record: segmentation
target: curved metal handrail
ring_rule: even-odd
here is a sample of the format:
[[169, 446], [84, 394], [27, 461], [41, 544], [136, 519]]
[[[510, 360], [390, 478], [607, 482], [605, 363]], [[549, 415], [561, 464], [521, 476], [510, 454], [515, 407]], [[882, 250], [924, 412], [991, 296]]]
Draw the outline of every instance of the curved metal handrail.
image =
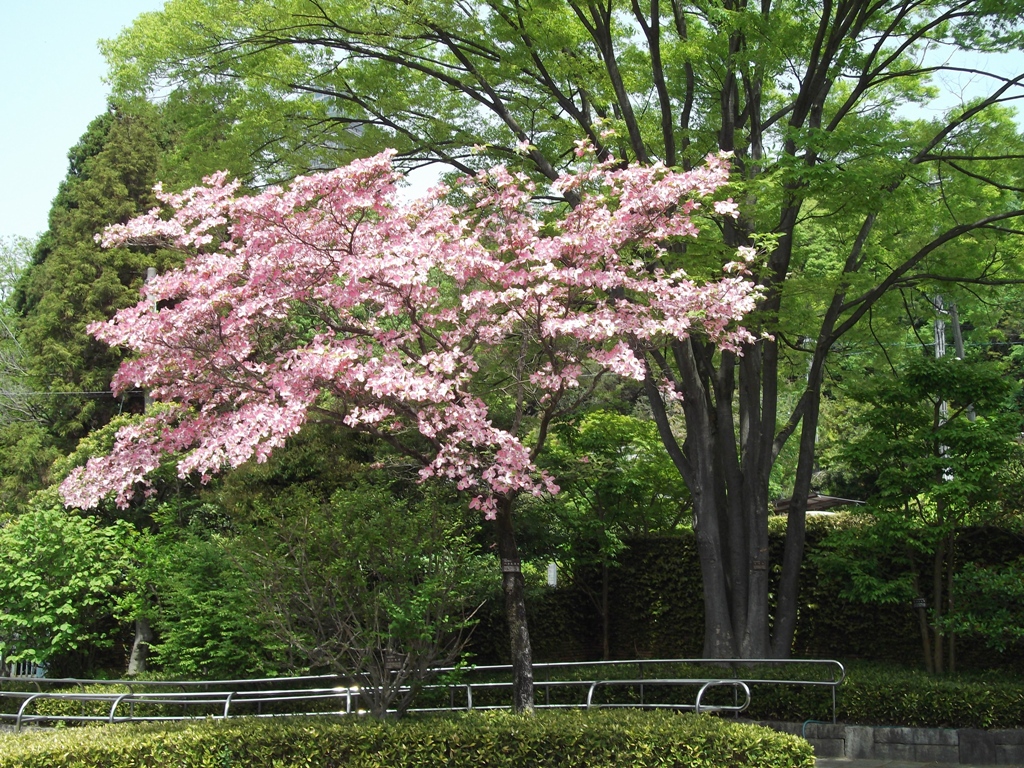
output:
[[[739, 687], [744, 693], [745, 701], [741, 704], [704, 706], [703, 711], [717, 711], [742, 712], [749, 706], [751, 698], [750, 689], [743, 681], [722, 679], [668, 678], [644, 678], [640, 679], [610, 679], [593, 681], [589, 685], [583, 708], [588, 709], [603, 706], [594, 702], [594, 695], [599, 687], [620, 685], [627, 686], [657, 685], [664, 686], [700, 686], [693, 704], [683, 702], [676, 704], [645, 704], [642, 699], [639, 706], [654, 706], [678, 709], [691, 709], [697, 713], [702, 712], [702, 700], [705, 693], [710, 687], [721, 686]], [[627, 706], [625, 705], [605, 705], [609, 706]]]
[[[832, 723], [836, 722], [837, 712], [837, 687], [845, 680], [846, 672], [844, 665], [836, 659], [753, 659], [729, 658], [723, 659], [688, 658], [676, 659], [607, 660], [587, 662], [554, 662], [533, 664], [536, 686], [552, 684], [557, 681], [539, 679], [537, 673], [550, 670], [581, 669], [596, 669], [635, 666], [641, 676], [647, 668], [664, 665], [696, 665], [719, 666], [723, 665], [756, 666], [800, 666], [820, 668], [828, 671], [827, 680], [824, 675], [820, 679], [747, 677], [739, 674], [730, 679], [742, 682], [748, 686], [753, 685], [792, 685], [829, 687], [832, 701]], [[461, 668], [451, 667], [437, 669], [438, 674], [458, 671], [462, 673], [481, 674], [511, 672], [511, 665], [482, 665]], [[651, 682], [646, 677], [643, 682]]]
[[709, 687], [724, 685], [741, 688], [745, 695], [745, 702], [741, 705], [715, 705], [706, 708], [706, 711], [726, 711], [739, 713], [745, 711], [749, 706], [751, 699], [751, 694], [748, 686], [745, 682], [737, 680], [712, 680], [705, 683], [698, 692], [695, 702], [694, 709], [695, 713], [700, 713], [702, 697]]
[[24, 712], [29, 703], [30, 703], [35, 699], [45, 696], [45, 694], [40, 693], [35, 695], [31, 695], [25, 699], [18, 711], [16, 722], [16, 730], [20, 732]]
[[121, 702], [127, 698], [131, 698], [134, 694], [131, 690], [128, 693], [122, 694], [115, 698], [111, 705], [108, 722], [112, 724], [115, 722], [115, 713]]

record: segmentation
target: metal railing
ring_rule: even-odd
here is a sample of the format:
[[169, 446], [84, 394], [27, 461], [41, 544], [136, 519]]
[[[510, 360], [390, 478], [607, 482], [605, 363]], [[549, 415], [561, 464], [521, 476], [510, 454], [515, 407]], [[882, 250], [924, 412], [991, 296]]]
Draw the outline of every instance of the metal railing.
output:
[[[134, 680], [93, 680], [74, 678], [34, 678], [0, 677], [0, 686], [30, 683], [36, 691], [0, 690], [0, 700], [14, 700], [16, 712], [4, 705], [0, 721], [13, 721], [16, 731], [30, 723], [66, 722], [71, 723], [181, 720], [199, 717], [227, 718], [241, 714], [260, 716], [349, 714], [353, 712], [360, 690], [335, 674], [237, 680], [186, 681]], [[47, 701], [78, 702], [78, 713], [30, 711], [32, 705]], [[337, 707], [323, 707], [316, 704], [332, 701], [339, 702]], [[128, 690], [90, 691], [86, 689], [107, 688]], [[74, 692], [53, 690], [61, 688], [79, 688]], [[181, 714], [168, 714], [179, 709]]]
[[[191, 717], [209, 717], [225, 719], [233, 716], [232, 706], [242, 704], [256, 705], [256, 711], [245, 713], [252, 716], [351, 714], [353, 699], [358, 696], [358, 690], [346, 687], [242, 691], [142, 692], [114, 693], [30, 693], [25, 696], [14, 718], [16, 731], [27, 723], [60, 721], [73, 722], [100, 722], [111, 723], [141, 721], [163, 721], [187, 719]], [[97, 702], [110, 705], [108, 711], [102, 714], [32, 714], [27, 711], [32, 702], [47, 700], [86, 702]], [[338, 710], [305, 711], [296, 707], [288, 707], [288, 711], [279, 713], [263, 713], [262, 705], [279, 703], [302, 704], [332, 699], [344, 705]], [[147, 704], [156, 705], [164, 712], [169, 706], [186, 710], [180, 715], [139, 713], [137, 706]], [[190, 706], [207, 710], [202, 713], [189, 715], [187, 710]], [[210, 711], [211, 706], [217, 706], [217, 711]], [[5, 696], [18, 696], [15, 692]]]
[[[750, 689], [743, 681], [694, 678], [645, 678], [640, 679], [562, 680], [535, 681], [535, 691], [544, 693], [544, 699], [535, 703], [536, 708], [569, 708], [580, 709], [615, 708], [673, 709], [700, 712], [727, 712], [740, 713], [750, 705]], [[442, 690], [453, 694], [457, 691], [465, 695], [464, 704], [452, 702], [447, 706], [426, 706], [410, 707], [409, 712], [427, 712], [457, 710], [482, 710], [507, 708], [508, 704], [486, 703], [482, 704], [474, 697], [474, 693], [512, 690], [512, 682], [481, 682], [477, 683], [455, 683], [425, 686], [424, 691]], [[644, 701], [644, 687], [660, 687], [680, 690], [696, 688], [696, 695], [683, 698], [673, 702], [660, 702]], [[628, 701], [601, 701], [596, 697], [600, 689], [627, 688], [639, 691], [639, 699]], [[703, 700], [707, 691], [714, 687], [729, 687], [735, 689], [734, 702], [730, 704], [708, 704]], [[552, 702], [550, 694], [554, 691], [580, 689], [580, 694], [574, 701]], [[738, 697], [741, 691], [744, 699], [741, 704]]]
[[[348, 679], [330, 675], [240, 680], [192, 681], [164, 681], [0, 678], [0, 684], [32, 684], [34, 691], [0, 690], [0, 699], [13, 699], [16, 711], [0, 711], [0, 720], [12, 721], [18, 731], [27, 723], [66, 722], [118, 722], [148, 720], [175, 720], [202, 717], [226, 718], [242, 714], [259, 716], [298, 715], [346, 715], [360, 712], [361, 688]], [[661, 659], [621, 661], [549, 663], [533, 665], [537, 708], [599, 708], [622, 707], [655, 708], [739, 714], [750, 706], [751, 686], [774, 684], [831, 688], [833, 723], [836, 719], [836, 689], [846, 676], [842, 663], [832, 660]], [[512, 689], [510, 665], [435, 669], [441, 681], [423, 687], [409, 712], [508, 708], [507, 697], [501, 694]], [[50, 700], [79, 702], [79, 714], [39, 711], [38, 703]], [[797, 669], [797, 665], [821, 674], [765, 677], [765, 669]], [[732, 701], [707, 701], [708, 694], [721, 689], [732, 692]], [[56, 692], [60, 688], [78, 687], [78, 692]], [[87, 686], [94, 689], [108, 687], [122, 690], [86, 691]], [[715, 674], [693, 674], [703, 667]]]
[[[781, 659], [647, 659], [643, 660], [539, 663], [533, 666], [537, 707], [637, 706], [644, 708], [668, 708], [701, 711], [739, 712], [745, 710], [735, 698], [732, 705], [702, 705], [703, 694], [708, 688], [731, 685], [737, 697], [744, 690], [738, 684], [743, 683], [748, 697], [751, 685], [783, 685], [829, 689], [831, 697], [832, 722], [836, 722], [836, 690], [845, 678], [845, 667], [837, 660]], [[491, 665], [466, 668], [444, 668], [437, 672], [459, 677], [458, 681], [447, 684], [449, 689], [465, 691], [464, 706], [451, 699], [448, 707], [436, 707], [428, 709], [465, 709], [498, 708], [492, 705], [478, 705], [473, 697], [474, 691], [511, 690], [512, 683], [506, 680], [495, 682], [494, 677], [511, 679], [511, 665]], [[666, 704], [654, 702], [645, 695], [649, 687], [683, 690], [697, 688], [697, 696]], [[628, 704], [594, 702], [598, 688], [629, 687], [636, 693], [636, 700]], [[584, 688], [586, 692], [574, 703], [558, 703], [551, 700], [552, 690]], [[765, 668], [817, 672], [816, 676], [785, 675], [778, 677], [764, 677]], [[570, 674], [594, 671], [585, 678], [566, 679]], [[703, 675], [694, 674], [694, 668], [707, 668], [713, 674]], [[726, 667], [732, 674], [724, 673]]]

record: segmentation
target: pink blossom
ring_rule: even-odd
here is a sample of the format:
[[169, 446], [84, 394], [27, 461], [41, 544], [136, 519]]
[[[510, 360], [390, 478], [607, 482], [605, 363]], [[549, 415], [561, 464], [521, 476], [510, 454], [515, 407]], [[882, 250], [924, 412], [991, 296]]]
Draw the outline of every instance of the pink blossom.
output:
[[[739, 325], [758, 295], [744, 273], [753, 253], [743, 250], [729, 267], [739, 273], [704, 284], [691, 280], [684, 271], [649, 270], [645, 255], [662, 254], [667, 242], [697, 235], [691, 213], [728, 180], [728, 161], [711, 155], [705, 166], [683, 173], [659, 165], [622, 167], [593, 162], [551, 186], [579, 197], [578, 205], [543, 227], [530, 179], [499, 166], [457, 183], [465, 206], [449, 205], [444, 187], [406, 204], [396, 194], [397, 175], [388, 152], [327, 173], [298, 178], [289, 186], [245, 197], [222, 173], [181, 194], [157, 193], [165, 207], [106, 230], [103, 245], [158, 242], [190, 253], [184, 265], [149, 282], [146, 299], [89, 330], [104, 342], [134, 350], [113, 381], [114, 390], [144, 387], [167, 408], [118, 433], [112, 452], [75, 471], [61, 487], [68, 505], [89, 507], [111, 492], [126, 505], [166, 454], [177, 454], [179, 474], [203, 477], [250, 460], [263, 461], [301, 428], [313, 412], [332, 412], [346, 426], [400, 442], [409, 432], [418, 434], [422, 477], [446, 477], [475, 495], [471, 506], [493, 516], [499, 498], [557, 492], [557, 485], [534, 464], [534, 423], [523, 417], [508, 428], [495, 426], [485, 399], [496, 369], [523, 411], [547, 418], [604, 373], [641, 380], [650, 375], [644, 354], [671, 339], [698, 333], [726, 349], [739, 350], [754, 338]], [[729, 200], [713, 204], [719, 214], [732, 215], [736, 205]], [[579, 155], [592, 159], [592, 147], [578, 142]]]

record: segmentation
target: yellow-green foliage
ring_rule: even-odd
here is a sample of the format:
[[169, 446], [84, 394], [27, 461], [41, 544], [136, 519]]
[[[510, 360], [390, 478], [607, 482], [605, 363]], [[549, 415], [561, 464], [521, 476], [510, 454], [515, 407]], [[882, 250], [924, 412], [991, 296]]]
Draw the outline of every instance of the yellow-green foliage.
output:
[[750, 725], [731, 723], [713, 717], [637, 711], [543, 712], [531, 717], [498, 712], [387, 721], [351, 718], [342, 720], [306, 719], [204, 721], [193, 724], [89, 727], [3, 736], [0, 740], [0, 768], [132, 768], [173, 766], [177, 768], [398, 768], [436, 766], [486, 768], [533, 766], [604, 768], [627, 766], [675, 766], [691, 768], [812, 768], [814, 761], [810, 746], [802, 739]]

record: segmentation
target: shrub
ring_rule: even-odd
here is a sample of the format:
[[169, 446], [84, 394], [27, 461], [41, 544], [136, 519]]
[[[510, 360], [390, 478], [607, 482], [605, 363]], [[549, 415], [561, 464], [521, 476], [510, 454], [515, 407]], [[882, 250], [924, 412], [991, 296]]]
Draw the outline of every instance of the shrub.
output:
[[1024, 682], [1009, 680], [993, 681], [982, 679], [935, 678], [924, 673], [885, 667], [864, 665], [857, 668], [839, 688], [839, 720], [859, 724], [992, 729], [997, 728], [1019, 728], [1024, 719]]
[[84, 659], [96, 648], [111, 647], [115, 638], [124, 595], [127, 590], [136, 535], [128, 524], [121, 522], [106, 527], [93, 517], [85, 517], [64, 509], [51, 491], [38, 493], [29, 510], [0, 529], [0, 654], [6, 664], [23, 660], [60, 669], [60, 662], [70, 657]]
[[452, 513], [455, 508], [439, 487], [427, 486], [421, 502], [397, 498], [386, 485], [365, 483], [336, 491], [326, 505], [302, 490], [281, 495], [246, 541], [253, 567], [251, 588], [273, 636], [293, 651], [298, 672], [305, 668], [342, 675], [363, 687], [363, 702], [377, 717], [392, 709], [404, 711], [419, 688], [432, 676], [430, 670], [458, 662], [479, 602], [478, 595], [493, 567], [491, 559], [478, 556], [464, 528]]
[[195, 724], [170, 726], [112, 726], [0, 737], [0, 768], [48, 768], [58, 764], [65, 768], [135, 768], [139, 766], [232, 766], [288, 768], [396, 768], [438, 765], [479, 768], [535, 766], [604, 768], [653, 765], [704, 768], [755, 766], [759, 768], [812, 768], [814, 761], [810, 746], [803, 739], [750, 725], [731, 723], [713, 717], [637, 711], [601, 712], [545, 712], [529, 718], [502, 712], [384, 721], [351, 718], [343, 720], [307, 719], [207, 721]]
[[[232, 534], [218, 530], [217, 509], [209, 505], [169, 503], [161, 506], [158, 516], [162, 531], [149, 539], [146, 575], [153, 594], [149, 611], [158, 640], [152, 646], [152, 661], [165, 672], [180, 678], [220, 679], [274, 674], [286, 667], [287, 649], [273, 638], [248, 589], [244, 572], [238, 566], [232, 550], [236, 548]], [[186, 514], [190, 520], [184, 527], [170, 522], [173, 517]]]
[[[902, 669], [893, 665], [874, 665], [861, 663], [848, 670], [848, 676], [837, 690], [837, 719], [845, 723], [881, 726], [973, 728], [987, 729], [1004, 728], [1019, 728], [1024, 719], [1024, 682], [1004, 679], [994, 682], [985, 679], [937, 678], [923, 672]], [[751, 705], [743, 716], [758, 720], [776, 720], [798, 722], [810, 719], [832, 720], [831, 696], [828, 689], [796, 686], [754, 685], [752, 689]]]

